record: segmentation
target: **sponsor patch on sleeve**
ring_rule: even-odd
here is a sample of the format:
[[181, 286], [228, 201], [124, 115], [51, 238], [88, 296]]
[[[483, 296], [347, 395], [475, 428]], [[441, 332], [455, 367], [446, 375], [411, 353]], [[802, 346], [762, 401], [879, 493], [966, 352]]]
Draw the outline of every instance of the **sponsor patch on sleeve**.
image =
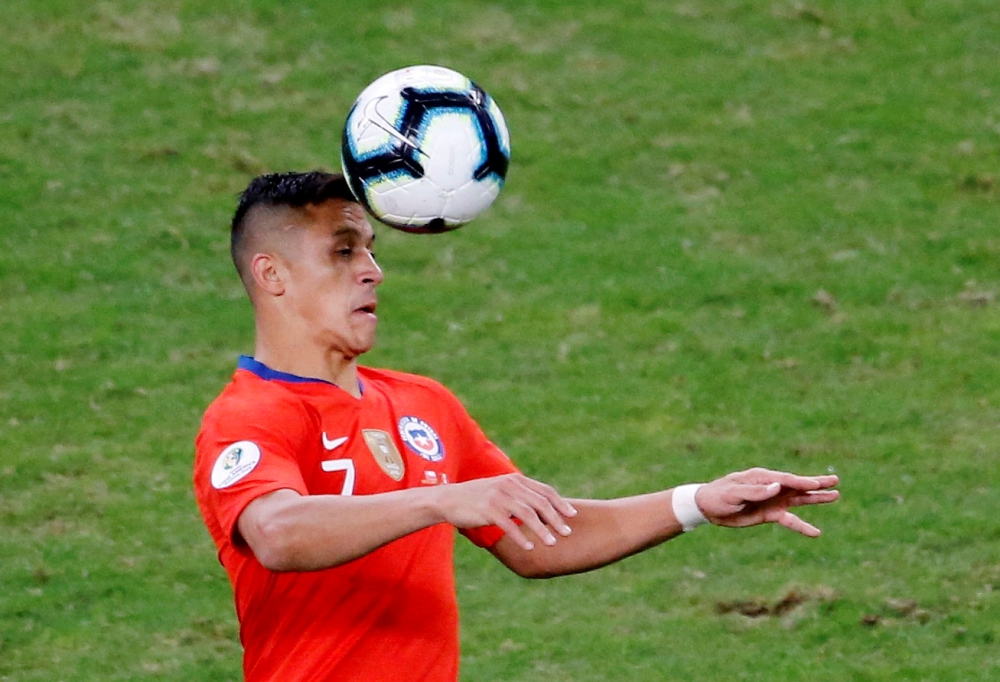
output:
[[229, 446], [219, 455], [212, 469], [211, 478], [212, 486], [217, 489], [223, 489], [237, 482], [254, 470], [261, 458], [261, 451], [256, 443], [249, 441], [239, 441]]

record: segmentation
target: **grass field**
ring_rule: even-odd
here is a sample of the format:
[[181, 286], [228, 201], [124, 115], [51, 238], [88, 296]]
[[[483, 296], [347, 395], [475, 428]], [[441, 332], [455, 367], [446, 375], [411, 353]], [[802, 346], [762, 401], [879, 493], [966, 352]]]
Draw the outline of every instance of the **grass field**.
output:
[[0, 680], [238, 680], [240, 652], [230, 590], [189, 491], [192, 442], [202, 412], [252, 345], [250, 310], [228, 258], [226, 226], [237, 195], [252, 175], [269, 170], [337, 168], [339, 129], [354, 96], [380, 73], [410, 63], [441, 63], [466, 73], [497, 97], [511, 128], [514, 155], [507, 188], [480, 221], [447, 236], [417, 237], [381, 230], [380, 342], [367, 363], [425, 373], [446, 382], [523, 469], [574, 496], [613, 496], [714, 477], [752, 464], [842, 475], [842, 503], [806, 513], [826, 534], [813, 542], [770, 527], [738, 531], [707, 528], [597, 573], [535, 584], [511, 576], [485, 553], [459, 542], [457, 573], [463, 617], [463, 681], [894, 680], [943, 682], [1000, 679], [1000, 306], [1000, 5], [989, 0], [669, 0], [387, 3], [2, 0], [0, 21]]

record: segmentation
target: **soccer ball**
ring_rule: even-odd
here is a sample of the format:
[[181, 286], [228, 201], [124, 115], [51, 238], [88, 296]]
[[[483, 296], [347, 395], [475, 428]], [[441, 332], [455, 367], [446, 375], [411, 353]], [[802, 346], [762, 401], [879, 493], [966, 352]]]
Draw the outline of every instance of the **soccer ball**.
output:
[[343, 171], [355, 196], [376, 219], [392, 227], [409, 232], [435, 233], [451, 230], [471, 221], [492, 204], [503, 186], [510, 157], [510, 140], [504, 117], [492, 97], [465, 76], [442, 66], [411, 66], [385, 74], [364, 89], [349, 112], [343, 132], [341, 159]]

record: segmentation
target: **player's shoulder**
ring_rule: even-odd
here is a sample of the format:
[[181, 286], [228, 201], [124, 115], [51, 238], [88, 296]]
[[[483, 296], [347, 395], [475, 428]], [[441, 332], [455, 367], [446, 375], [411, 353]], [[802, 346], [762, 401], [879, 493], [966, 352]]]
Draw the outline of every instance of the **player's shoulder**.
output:
[[236, 418], [243, 420], [282, 417], [303, 413], [305, 409], [303, 398], [279, 382], [265, 380], [248, 371], [238, 370], [231, 381], [212, 402], [205, 411], [203, 422], [207, 423], [230, 420]]

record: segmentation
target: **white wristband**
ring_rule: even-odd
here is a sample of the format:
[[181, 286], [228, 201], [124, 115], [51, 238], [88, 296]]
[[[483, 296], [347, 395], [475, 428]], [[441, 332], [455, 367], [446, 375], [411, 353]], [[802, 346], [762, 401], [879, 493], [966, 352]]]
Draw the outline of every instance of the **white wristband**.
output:
[[695, 500], [695, 495], [702, 484], [688, 484], [675, 487], [672, 494], [672, 504], [673, 512], [677, 520], [681, 525], [684, 532], [692, 530], [698, 526], [708, 522], [708, 520], [699, 508]]

